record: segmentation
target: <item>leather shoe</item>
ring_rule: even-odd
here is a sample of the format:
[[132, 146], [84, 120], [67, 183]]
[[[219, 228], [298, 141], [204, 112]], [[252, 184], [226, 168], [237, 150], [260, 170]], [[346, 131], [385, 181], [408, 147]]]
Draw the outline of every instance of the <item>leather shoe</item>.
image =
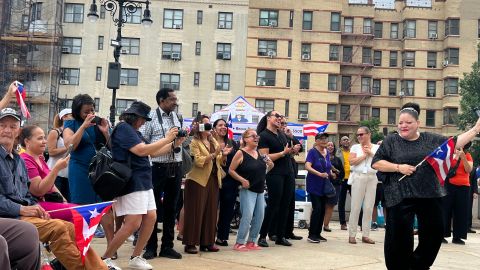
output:
[[357, 244], [356, 239], [355, 237], [349, 237], [348, 243], [349, 242], [351, 244]]
[[221, 246], [228, 246], [228, 244], [227, 240], [224, 240], [216, 239], [215, 244]]
[[469, 228], [467, 232], [468, 233], [470, 233], [475, 234], [476, 232], [476, 231], [470, 228]]
[[375, 244], [375, 241], [367, 237], [362, 237], [362, 242], [364, 243], [371, 244]]
[[323, 227], [323, 230], [326, 232], [331, 232], [332, 230], [327, 226], [328, 227]]
[[263, 247], [269, 247], [269, 245], [266, 240], [265, 238], [259, 238], [258, 243], [257, 242], [258, 246]]
[[279, 240], [278, 238], [276, 242], [275, 240], [275, 244], [278, 245], [288, 246], [292, 246], [292, 244], [285, 238], [279, 238]]
[[218, 252], [220, 250], [217, 246], [213, 245], [210, 245], [206, 246], [200, 246], [200, 250], [204, 252]]
[[341, 225], [341, 230], [347, 230], [347, 225], [343, 224], [345, 225]]
[[465, 243], [462, 239], [458, 238], [453, 238], [452, 241], [453, 244], [464, 245], [465, 245]]
[[287, 239], [296, 240], [302, 240], [303, 238], [302, 236], [298, 236], [294, 234], [289, 235], [288, 237], [286, 237]]
[[149, 260], [155, 258], [157, 255], [155, 251], [150, 250], [146, 250], [142, 256], [144, 259]]
[[197, 254], [198, 252], [195, 246], [193, 245], [186, 245], [184, 251], [189, 254]]
[[181, 259], [182, 257], [183, 256], [172, 248], [164, 248], [166, 249], [162, 249], [159, 254], [159, 257], [164, 257], [172, 259]]

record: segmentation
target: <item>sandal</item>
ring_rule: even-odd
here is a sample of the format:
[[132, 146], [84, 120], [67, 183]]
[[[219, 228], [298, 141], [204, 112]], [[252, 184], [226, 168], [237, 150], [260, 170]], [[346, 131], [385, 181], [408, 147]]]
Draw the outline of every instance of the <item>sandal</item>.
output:
[[375, 244], [375, 241], [367, 237], [362, 237], [362, 242], [364, 243], [371, 244]]
[[357, 244], [355, 237], [349, 237], [348, 243], [349, 242], [351, 244]]
[[113, 256], [112, 255], [111, 259], [114, 260], [118, 259], [118, 255], [116, 251]]

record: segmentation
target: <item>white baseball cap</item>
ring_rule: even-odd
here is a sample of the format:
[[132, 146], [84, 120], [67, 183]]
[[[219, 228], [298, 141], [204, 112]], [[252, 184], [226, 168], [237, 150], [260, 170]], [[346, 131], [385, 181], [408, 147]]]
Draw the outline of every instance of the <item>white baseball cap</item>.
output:
[[58, 115], [61, 120], [65, 115], [73, 113], [71, 112], [73, 111], [69, 108], [68, 108], [61, 110]]

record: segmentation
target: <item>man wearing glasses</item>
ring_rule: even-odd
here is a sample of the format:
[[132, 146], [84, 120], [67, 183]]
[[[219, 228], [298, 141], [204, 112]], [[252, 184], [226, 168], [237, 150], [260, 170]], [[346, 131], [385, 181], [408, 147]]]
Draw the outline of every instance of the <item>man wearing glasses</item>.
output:
[[347, 193], [348, 191], [351, 195], [351, 187], [347, 183], [350, 173], [350, 165], [349, 161], [350, 151], [350, 140], [348, 136], [343, 136], [340, 141], [340, 146], [338, 150], [336, 155], [340, 158], [344, 167], [345, 174], [344, 179], [342, 182], [340, 192], [338, 205], [339, 217], [341, 226], [341, 230], [347, 230], [347, 225], [345, 215], [345, 205]]

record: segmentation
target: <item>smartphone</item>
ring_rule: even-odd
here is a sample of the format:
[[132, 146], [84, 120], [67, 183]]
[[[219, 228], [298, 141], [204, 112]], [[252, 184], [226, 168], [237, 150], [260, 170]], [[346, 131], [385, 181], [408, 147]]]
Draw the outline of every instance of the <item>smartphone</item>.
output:
[[92, 119], [91, 123], [93, 124], [100, 125], [101, 125], [101, 123], [102, 119], [100, 117], [96, 116]]
[[67, 151], [65, 156], [71, 155], [70, 154], [73, 149], [73, 144], [70, 144], [67, 149]]

